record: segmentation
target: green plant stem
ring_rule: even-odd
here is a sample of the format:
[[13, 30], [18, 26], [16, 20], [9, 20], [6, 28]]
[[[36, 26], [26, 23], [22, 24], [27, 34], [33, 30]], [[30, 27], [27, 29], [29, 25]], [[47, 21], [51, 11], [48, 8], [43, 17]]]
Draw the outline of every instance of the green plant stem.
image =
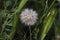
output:
[[26, 34], [25, 32], [24, 37], [23, 39], [26, 40]]
[[46, 8], [48, 7], [45, 7], [43, 16], [39, 19], [33, 31], [31, 32], [33, 33], [35, 29], [36, 29], [38, 25], [42, 23], [43, 18], [47, 15], [48, 11], [51, 9], [55, 2], [55, 0], [54, 0], [50, 6], [51, 7]]
[[18, 0], [15, 0], [15, 2], [12, 8], [13, 9], [16, 5]]
[[55, 17], [57, 13], [57, 9], [52, 9], [50, 13], [51, 15], [48, 17], [47, 17], [44, 19], [45, 23], [43, 26], [41, 35], [40, 38], [41, 36], [40, 40], [44, 40], [45, 37], [52, 26], [53, 23], [55, 19]]
[[29, 0], [21, 0], [21, 3], [19, 5], [17, 10], [13, 13], [14, 15], [13, 23], [11, 24], [13, 24], [12, 31], [11, 31], [9, 36], [10, 36], [9, 40], [12, 40], [13, 37], [16, 30], [16, 29], [18, 22], [19, 17], [20, 13], [19, 13], [24, 6], [27, 2]]
[[32, 37], [31, 32], [31, 27], [29, 25], [29, 30], [30, 36], [30, 40], [32, 40], [31, 35]]

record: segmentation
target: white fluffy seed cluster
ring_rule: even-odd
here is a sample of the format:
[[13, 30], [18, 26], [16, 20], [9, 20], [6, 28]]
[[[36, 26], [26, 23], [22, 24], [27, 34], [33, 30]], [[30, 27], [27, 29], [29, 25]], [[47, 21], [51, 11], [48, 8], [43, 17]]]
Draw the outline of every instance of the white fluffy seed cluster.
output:
[[35, 10], [34, 12], [33, 9], [29, 9], [27, 8], [23, 10], [20, 15], [20, 19], [22, 23], [25, 23], [25, 25], [29, 25], [27, 26], [32, 25], [33, 25], [37, 22], [38, 16], [38, 15]]

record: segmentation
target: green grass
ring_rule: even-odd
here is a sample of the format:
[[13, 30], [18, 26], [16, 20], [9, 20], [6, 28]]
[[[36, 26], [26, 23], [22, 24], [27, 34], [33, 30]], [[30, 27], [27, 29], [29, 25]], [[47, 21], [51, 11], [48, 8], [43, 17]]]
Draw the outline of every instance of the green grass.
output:
[[[54, 27], [59, 27], [55, 25], [56, 23], [58, 21], [56, 20], [57, 12], [58, 12], [57, 5], [56, 5], [57, 3], [56, 3], [56, 0], [51, 0], [50, 2], [49, 0], [37, 0], [35, 1], [35, 0], [5, 0], [3, 2], [1, 2], [2, 3], [2, 8], [0, 8], [0, 20], [1, 20], [0, 26], [2, 26], [0, 27], [0, 40], [16, 40], [14, 38], [16, 36], [16, 34], [18, 31], [21, 31], [22, 34], [23, 34], [23, 37], [22, 36], [19, 36], [20, 35], [20, 32], [18, 36], [19, 39], [21, 37], [22, 38], [22, 40], [28, 40], [30, 38], [30, 40], [38, 40], [39, 39], [39, 40], [45, 40], [46, 36], [48, 35], [47, 33], [49, 33], [50, 29], [53, 27], [52, 25], [54, 24]], [[23, 25], [26, 26], [26, 25], [25, 25], [24, 24], [22, 25], [22, 24], [19, 22], [20, 19], [19, 19], [19, 16], [22, 10], [26, 8], [31, 8], [37, 11], [38, 14], [38, 20], [37, 20], [37, 23], [34, 26], [29, 26], [29, 28], [28, 27], [26, 27], [28, 30], [26, 30], [26, 33], [25, 30], [23, 29], [24, 31], [21, 30], [20, 28], [17, 32], [17, 28], [19, 28], [22, 27], [23, 28]], [[19, 24], [19, 27], [18, 27], [18, 24]], [[27, 36], [27, 33], [28, 33], [28, 36]], [[31, 29], [33, 27], [33, 29]], [[55, 28], [53, 29], [54, 30]], [[29, 31], [29, 30], [31, 30]], [[55, 20], [56, 20], [56, 21]], [[25, 28], [25, 27], [24, 27]], [[55, 30], [56, 31], [56, 30]], [[28, 32], [27, 32], [28, 31]], [[50, 37], [50, 36], [49, 36]], [[35, 37], [35, 38], [34, 38]], [[48, 39], [48, 38], [47, 38]], [[20, 39], [19, 40], [20, 40]]]

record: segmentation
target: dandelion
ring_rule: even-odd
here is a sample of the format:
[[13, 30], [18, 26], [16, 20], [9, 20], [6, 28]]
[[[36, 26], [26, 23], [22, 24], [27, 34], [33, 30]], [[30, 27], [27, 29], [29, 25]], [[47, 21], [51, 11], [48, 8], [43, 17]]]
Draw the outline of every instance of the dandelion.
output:
[[20, 17], [22, 23], [24, 23], [24, 24], [29, 26], [30, 25], [34, 25], [37, 21], [38, 18], [37, 17], [38, 15], [35, 10], [34, 12], [33, 9], [27, 9], [29, 8], [25, 9], [21, 12]]

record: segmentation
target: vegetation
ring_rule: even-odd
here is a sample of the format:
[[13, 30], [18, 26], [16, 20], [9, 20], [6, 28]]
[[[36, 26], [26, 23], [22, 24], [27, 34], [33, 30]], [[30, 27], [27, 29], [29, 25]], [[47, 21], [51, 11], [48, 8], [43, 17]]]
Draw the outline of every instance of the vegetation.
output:
[[[59, 20], [58, 15], [59, 15], [58, 12], [58, 7], [59, 1], [57, 0], [1, 0], [0, 3], [0, 40], [55, 40], [55, 38], [57, 31], [59, 23], [59, 21], [58, 18]], [[36, 11], [38, 15], [38, 19], [35, 25], [31, 26], [28, 26], [22, 23], [21, 24], [20, 18], [20, 14], [22, 11], [22, 10], [26, 9], [24, 8], [32, 9]]]

